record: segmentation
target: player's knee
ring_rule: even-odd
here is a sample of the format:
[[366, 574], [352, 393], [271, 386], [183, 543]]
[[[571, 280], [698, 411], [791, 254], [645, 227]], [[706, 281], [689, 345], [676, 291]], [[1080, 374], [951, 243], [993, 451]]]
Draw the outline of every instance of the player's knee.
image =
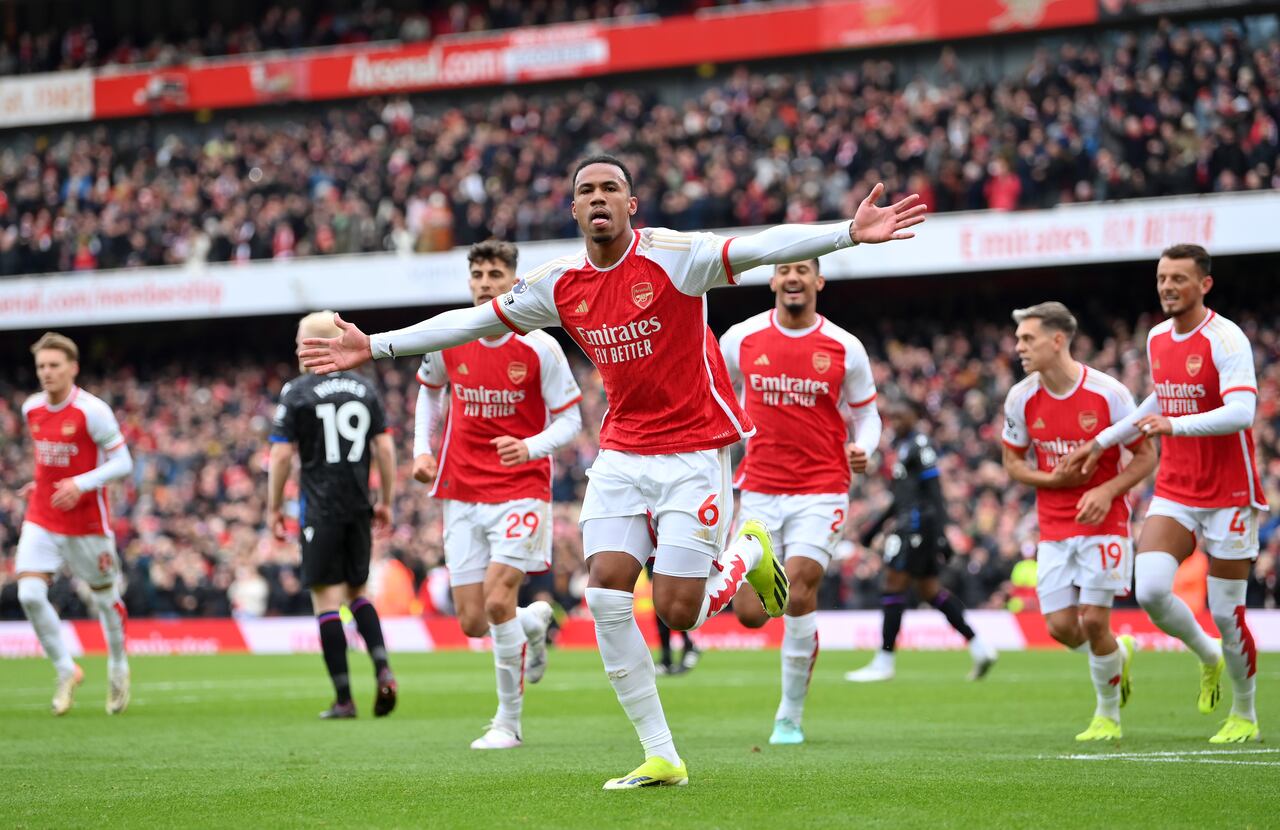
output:
[[459, 619], [460, 626], [465, 634], [469, 637], [478, 638], [486, 636], [489, 632], [489, 627], [487, 619], [481, 614], [461, 616]]
[[695, 627], [699, 615], [698, 610], [687, 606], [673, 604], [662, 610], [656, 610], [668, 627], [675, 631], [686, 631]]
[[1105, 636], [1110, 630], [1110, 622], [1108, 616], [1103, 614], [1086, 612], [1081, 618], [1081, 624], [1085, 637], [1091, 642], [1095, 642]]
[[515, 597], [503, 591], [499, 591], [485, 598], [484, 609], [485, 615], [488, 622], [503, 622], [514, 616], [516, 604]]
[[48, 596], [48, 585], [45, 580], [37, 577], [25, 577], [18, 580], [18, 601], [29, 614], [29, 609], [47, 602]]
[[736, 601], [735, 604], [735, 615], [740, 623], [745, 627], [751, 629], [757, 629], [763, 627], [767, 622], [770, 619], [763, 609], [748, 609], [738, 610]]
[[631, 593], [618, 590], [594, 587], [588, 587], [585, 594], [587, 604], [598, 627], [623, 624], [634, 615], [634, 598]]
[[1063, 620], [1055, 619], [1048, 619], [1047, 626], [1051, 637], [1058, 642], [1068, 647], [1074, 648], [1080, 644], [1080, 630], [1078, 626]]
[[1135, 597], [1144, 610], [1151, 612], [1157, 612], [1163, 610], [1168, 603], [1172, 594], [1171, 586], [1156, 580], [1144, 580], [1140, 578], [1135, 583]]
[[799, 616], [810, 613], [816, 610], [817, 600], [817, 591], [816, 587], [796, 581], [791, 583], [786, 613], [791, 616]]

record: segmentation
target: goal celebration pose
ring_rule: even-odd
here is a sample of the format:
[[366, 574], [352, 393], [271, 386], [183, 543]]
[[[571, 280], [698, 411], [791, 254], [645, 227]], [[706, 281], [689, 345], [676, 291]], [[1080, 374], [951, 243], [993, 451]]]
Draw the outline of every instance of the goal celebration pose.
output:
[[403, 330], [370, 337], [343, 320], [341, 337], [310, 339], [302, 358], [319, 373], [349, 368], [370, 359], [436, 351], [509, 330], [520, 334], [560, 324], [598, 368], [610, 406], [600, 432], [601, 451], [593, 465], [580, 519], [590, 575], [587, 596], [606, 673], [645, 750], [646, 761], [630, 774], [605, 782], [608, 789], [686, 784], [689, 774], [677, 751], [658, 697], [653, 661], [634, 616], [633, 589], [646, 559], [654, 556], [654, 608], [674, 630], [694, 629], [727, 605], [745, 578], [772, 617], [784, 613], [789, 587], [763, 522], [746, 521], [733, 543], [725, 547], [731, 502], [728, 447], [755, 430], [734, 398], [722, 357], [706, 321], [706, 293], [714, 287], [735, 284], [735, 275], [759, 265], [808, 259], [859, 243], [909, 238], [926, 210], [914, 195], [886, 208], [875, 206], [884, 186], [876, 185], [851, 221], [813, 226], [781, 225], [748, 237], [726, 238], [707, 233], [681, 233], [654, 228], [632, 229], [631, 218], [638, 208], [629, 171], [619, 159], [595, 155], [574, 169], [572, 212], [586, 238], [585, 250], [532, 269], [512, 290], [485, 306], [449, 311]]

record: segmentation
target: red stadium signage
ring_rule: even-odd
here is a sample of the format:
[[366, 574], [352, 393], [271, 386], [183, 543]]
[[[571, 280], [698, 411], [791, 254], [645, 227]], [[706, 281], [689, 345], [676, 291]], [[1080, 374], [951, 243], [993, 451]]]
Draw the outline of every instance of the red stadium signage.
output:
[[248, 107], [283, 101], [304, 101], [577, 78], [694, 65], [809, 54], [878, 45], [971, 37], [1012, 31], [1083, 25], [1097, 20], [1096, 0], [976, 0], [965, 4], [942, 0], [847, 0], [776, 9], [730, 10], [653, 20], [556, 25], [484, 35], [446, 36], [427, 43], [385, 47], [314, 50], [293, 56], [216, 60], [170, 68], [139, 71], [103, 70], [93, 80], [92, 111], [81, 116], [62, 115], [52, 120], [141, 116], [162, 112]]

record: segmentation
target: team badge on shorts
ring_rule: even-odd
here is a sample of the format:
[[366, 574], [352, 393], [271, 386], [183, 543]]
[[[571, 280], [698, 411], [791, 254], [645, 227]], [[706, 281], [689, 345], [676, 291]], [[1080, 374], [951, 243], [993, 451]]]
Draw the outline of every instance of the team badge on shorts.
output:
[[1187, 357], [1186, 364], [1186, 370], [1189, 375], [1193, 377], [1199, 373], [1203, 365], [1203, 356], [1199, 354], [1192, 354]]
[[812, 365], [815, 371], [821, 374], [827, 372], [831, 365], [831, 354], [819, 351], [812, 354]]
[[524, 381], [528, 374], [528, 367], [524, 362], [514, 361], [508, 364], [507, 373], [508, 377], [511, 382], [518, 385]]
[[644, 309], [649, 306], [653, 299], [654, 295], [654, 289], [652, 283], [648, 282], [641, 282], [632, 286], [632, 297], [633, 301], [640, 309]]
[[1099, 419], [1096, 411], [1089, 410], [1085, 411], [1081, 411], [1078, 416], [1078, 421], [1081, 428], [1087, 433], [1091, 433], [1097, 428]]

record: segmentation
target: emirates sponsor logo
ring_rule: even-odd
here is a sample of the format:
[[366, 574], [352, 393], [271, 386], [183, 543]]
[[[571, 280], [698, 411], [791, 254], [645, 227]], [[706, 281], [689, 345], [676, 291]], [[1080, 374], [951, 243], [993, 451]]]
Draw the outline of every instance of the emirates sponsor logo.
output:
[[507, 375], [509, 380], [514, 384], [520, 384], [525, 380], [528, 375], [528, 367], [524, 362], [514, 361], [507, 366]]
[[1191, 377], [1195, 377], [1201, 370], [1203, 366], [1203, 356], [1199, 354], [1190, 354], [1186, 360], [1186, 371]]
[[1041, 470], [1046, 471], [1054, 470], [1058, 463], [1075, 449], [1087, 442], [1080, 440], [1070, 440], [1058, 438], [1048, 440], [1032, 439]]
[[652, 283], [648, 282], [642, 282], [633, 285], [631, 291], [632, 299], [636, 306], [642, 309], [647, 308], [651, 303], [654, 297], [654, 289]]
[[597, 365], [625, 362], [654, 354], [651, 336], [662, 330], [662, 324], [657, 315], [618, 326], [606, 324], [597, 328], [574, 327], [574, 332], [590, 358]]
[[832, 359], [830, 354], [825, 352], [815, 352], [812, 356], [812, 365], [815, 371], [821, 374], [826, 373], [830, 368]]
[[1207, 397], [1207, 390], [1205, 384], [1197, 384], [1166, 381], [1155, 383], [1155, 389], [1161, 408], [1162, 415], [1169, 417], [1200, 413], [1199, 401]]
[[36, 464], [40, 466], [57, 467], [69, 467], [74, 457], [78, 455], [80, 449], [76, 443], [42, 440], [36, 440], [34, 444]]
[[748, 382], [751, 389], [760, 393], [762, 404], [769, 406], [799, 406], [812, 407], [816, 405], [819, 398], [830, 394], [831, 384], [827, 381], [792, 377], [785, 374], [775, 375], [753, 374], [748, 375]]
[[467, 417], [488, 418], [506, 417], [516, 414], [517, 406], [526, 399], [527, 393], [521, 389], [491, 389], [484, 386], [468, 387], [455, 383], [453, 387], [455, 399], [463, 406], [462, 414]]
[[760, 366], [770, 366], [770, 361], [767, 354], [762, 354], [753, 361], [753, 365]]
[[1097, 428], [1099, 420], [1097, 411], [1081, 411], [1078, 416], [1078, 422], [1081, 428], [1087, 433], [1091, 433]]

